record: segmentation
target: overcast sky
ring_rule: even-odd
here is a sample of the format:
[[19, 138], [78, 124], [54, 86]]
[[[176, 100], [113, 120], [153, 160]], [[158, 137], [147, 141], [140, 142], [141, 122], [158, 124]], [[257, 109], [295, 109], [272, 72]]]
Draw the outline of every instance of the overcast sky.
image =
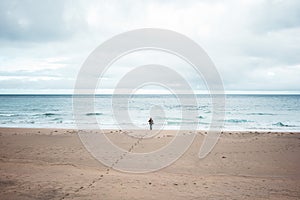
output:
[[[227, 91], [276, 91], [283, 92], [288, 91], [300, 93], [300, 0], [246, 0], [228, 1], [192, 0], [178, 1], [174, 0], [140, 1], [79, 1], [75, 0], [63, 1], [1, 0], [0, 5], [0, 93], [72, 93], [77, 74], [81, 66], [89, 54], [100, 44], [113, 36], [129, 30], [141, 28], [158, 28], [169, 29], [185, 35], [198, 43], [207, 53], [215, 64], [223, 80], [224, 86]], [[108, 81], [102, 86], [108, 89], [112, 89], [116, 81], [121, 78], [123, 71], [117, 68], [142, 64], [161, 64], [176, 65], [179, 70], [185, 69], [185, 65], [170, 56], [162, 54], [158, 56], [154, 53], [128, 57], [116, 64], [114, 69], [106, 76]], [[194, 89], [203, 89], [197, 78], [190, 76], [187, 72], [186, 77], [190, 79]], [[153, 60], [153, 56], [159, 59]]]

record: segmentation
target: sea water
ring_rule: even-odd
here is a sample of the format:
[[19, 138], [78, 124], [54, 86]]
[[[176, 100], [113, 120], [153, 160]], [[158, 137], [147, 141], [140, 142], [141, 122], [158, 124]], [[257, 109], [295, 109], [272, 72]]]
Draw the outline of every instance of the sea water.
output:
[[[137, 128], [148, 129], [148, 120], [150, 116], [154, 119], [154, 128], [173, 129], [178, 129], [185, 125], [185, 130], [189, 127], [201, 130], [205, 130], [209, 128], [211, 124], [213, 110], [210, 95], [196, 95], [196, 102], [189, 104], [183, 104], [178, 97], [171, 95], [135, 95], [131, 96], [123, 95], [96, 95], [94, 99], [94, 111], [85, 111], [83, 106], [82, 111], [82, 122], [74, 119], [73, 102], [73, 95], [0, 95], [0, 126], [3, 127], [71, 128], [77, 128], [78, 123], [95, 123], [92, 119], [97, 119], [97, 125], [101, 128], [105, 129], [116, 128], [126, 128], [126, 124], [134, 124]], [[300, 131], [300, 95], [226, 95], [226, 101], [225, 116], [223, 130], [265, 130]], [[192, 100], [193, 96], [186, 95], [180, 98], [187, 100]], [[122, 113], [129, 113], [123, 117], [118, 117]]]

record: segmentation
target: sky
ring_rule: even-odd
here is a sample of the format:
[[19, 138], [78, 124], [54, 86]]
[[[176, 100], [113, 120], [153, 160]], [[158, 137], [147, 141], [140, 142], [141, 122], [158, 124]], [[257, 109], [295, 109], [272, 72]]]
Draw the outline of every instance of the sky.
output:
[[[183, 34], [199, 44], [206, 52], [214, 63], [221, 77], [226, 91], [237, 92], [286, 93], [300, 93], [300, 0], [230, 0], [226, 1], [216, 0], [188, 0], [182, 1], [176, 0], [132, 1], [128, 0], [118, 1], [48, 0], [41, 1], [37, 0], [1, 0], [0, 5], [0, 93], [72, 93], [78, 73], [82, 65], [92, 51], [103, 42], [118, 34], [135, 29], [146, 28], [157, 28], [168, 29]], [[161, 52], [153, 52], [149, 51], [125, 57], [115, 63], [107, 73], [101, 89], [106, 92], [112, 91], [120, 79], [134, 66], [150, 64], [161, 64], [173, 66], [188, 80], [194, 90], [205, 90], [201, 80], [188, 70], [186, 64], [179, 59]]]

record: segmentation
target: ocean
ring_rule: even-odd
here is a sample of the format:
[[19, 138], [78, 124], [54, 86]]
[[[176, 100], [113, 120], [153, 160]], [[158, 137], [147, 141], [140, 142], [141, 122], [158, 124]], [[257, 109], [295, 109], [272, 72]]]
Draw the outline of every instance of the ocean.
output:
[[[154, 129], [162, 128], [165, 129], [179, 129], [182, 124], [194, 127], [196, 125], [198, 130], [205, 130], [209, 128], [211, 121], [212, 108], [211, 103], [211, 98], [207, 95], [197, 95], [196, 100], [198, 105], [182, 105], [174, 95], [132, 95], [128, 101], [128, 96], [122, 95], [113, 96], [111, 95], [96, 95], [94, 102], [95, 111], [91, 112], [82, 112], [82, 123], [89, 123], [89, 119], [96, 118], [100, 128], [105, 129], [118, 129], [126, 127], [127, 123], [131, 122], [136, 126], [143, 129], [148, 129], [148, 120], [151, 115], [154, 121]], [[238, 130], [289, 131], [300, 131], [300, 95], [226, 95], [226, 104], [224, 124], [224, 130]], [[0, 95], [0, 127], [7, 127], [53, 128], [76, 128], [76, 122], [74, 119], [72, 95]], [[123, 117], [122, 120], [118, 120], [118, 113], [128, 110], [128, 119]], [[123, 103], [111, 105], [113, 97]], [[183, 98], [193, 98], [188, 95]], [[184, 111], [185, 115], [181, 115]]]

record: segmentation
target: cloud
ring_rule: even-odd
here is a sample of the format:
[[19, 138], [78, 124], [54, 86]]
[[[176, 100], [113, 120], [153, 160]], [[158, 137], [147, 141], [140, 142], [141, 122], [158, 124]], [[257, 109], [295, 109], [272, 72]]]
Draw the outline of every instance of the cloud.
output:
[[69, 13], [66, 7], [68, 5], [68, 1], [61, 1], [57, 0], [51, 1], [48, 0], [44, 1], [35, 1], [25, 0], [23, 1], [15, 0], [7, 1], [0, 1], [0, 36], [2, 40], [28, 41], [43, 42], [55, 40], [63, 40], [67, 39], [73, 35], [77, 28], [83, 25], [79, 18], [75, 20], [74, 16]]
[[300, 6], [300, 2], [295, 0], [276, 0], [268, 1], [263, 1], [254, 9], [252, 14], [256, 16], [252, 19], [254, 19], [251, 24], [252, 28], [255, 32], [262, 33], [270, 32], [279, 31], [283, 29], [289, 29], [296, 28], [300, 26], [300, 11], [299, 13]]
[[[132, 29], [149, 27], [170, 29], [186, 35], [201, 45], [216, 64], [227, 90], [287, 90], [300, 91], [299, 67], [300, 61], [300, 3], [296, 0], [281, 0], [201, 1], [192, 0], [186, 1], [93, 1], [83, 1], [79, 0], [69, 1], [20, 1], [0, 1], [0, 88], [21, 88], [30, 90], [39, 89], [72, 89], [79, 69], [91, 51], [104, 41], [115, 35]], [[168, 64], [174, 66], [181, 72], [186, 72], [185, 76], [194, 86], [199, 88], [199, 77], [195, 77], [183, 64], [161, 54], [154, 59], [147, 59], [147, 55], [131, 57], [116, 66], [131, 66], [135, 64]], [[105, 76], [105, 88], [112, 88], [121, 77], [124, 70], [113, 70]], [[52, 77], [51, 81], [46, 78]], [[64, 79], [67, 83], [63, 84]]]

